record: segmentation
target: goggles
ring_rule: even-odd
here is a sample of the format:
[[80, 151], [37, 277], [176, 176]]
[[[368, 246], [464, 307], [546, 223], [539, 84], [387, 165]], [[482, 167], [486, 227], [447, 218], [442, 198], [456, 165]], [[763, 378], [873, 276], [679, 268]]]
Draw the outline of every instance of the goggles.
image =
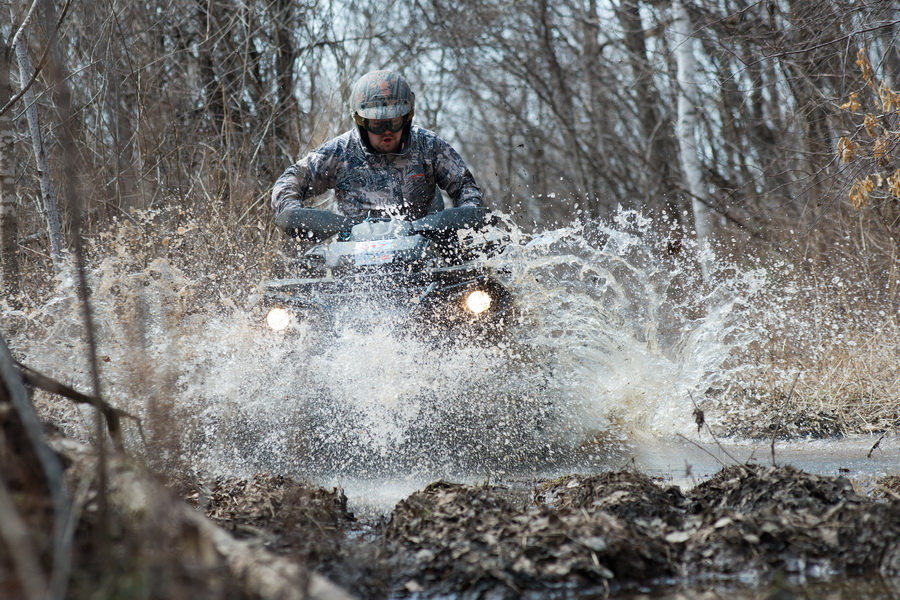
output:
[[401, 131], [408, 121], [408, 115], [403, 116], [390, 119], [367, 119], [362, 117], [357, 114], [353, 115], [356, 124], [370, 132], [377, 135], [381, 135], [389, 131], [396, 132]]

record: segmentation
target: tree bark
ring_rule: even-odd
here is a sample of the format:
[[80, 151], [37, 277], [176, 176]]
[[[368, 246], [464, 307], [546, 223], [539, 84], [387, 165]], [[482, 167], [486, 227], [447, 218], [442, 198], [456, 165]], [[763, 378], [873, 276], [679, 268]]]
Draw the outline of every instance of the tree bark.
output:
[[660, 95], [653, 82], [653, 71], [648, 57], [644, 29], [637, 0], [622, 0], [615, 8], [617, 18], [624, 31], [624, 43], [629, 55], [629, 64], [632, 72], [635, 101], [642, 139], [644, 143], [643, 154], [646, 158], [646, 168], [640, 172], [644, 198], [648, 203], [664, 197], [664, 212], [680, 232], [681, 216], [680, 203], [674, 191], [677, 187], [671, 161], [676, 154], [676, 144], [673, 138], [670, 119], [661, 117], [655, 101]]
[[[20, 281], [18, 247], [18, 207], [15, 189], [14, 126], [10, 109], [0, 114], [0, 263], [0, 280], [4, 298], [11, 298], [17, 296], [20, 290]], [[5, 106], [12, 97], [12, 88], [9, 78], [11, 63], [11, 48], [4, 42], [0, 47], [0, 106]]]
[[[691, 199], [694, 217], [694, 226], [698, 242], [702, 244], [708, 240], [710, 233], [709, 210], [704, 202], [705, 194], [703, 190], [702, 167], [699, 157], [696, 133], [698, 101], [697, 66], [693, 51], [692, 23], [682, 0], [674, 0], [673, 5], [676, 61], [677, 65], [678, 106], [677, 133], [681, 166], [684, 174], [686, 187]], [[704, 279], [707, 272], [703, 266]]]
[[[39, 181], [41, 196], [41, 206], [50, 244], [52, 262], [55, 271], [59, 272], [62, 267], [63, 245], [61, 235], [60, 218], [56, 190], [50, 170], [44, 145], [37, 107], [36, 97], [33, 88], [29, 88], [23, 95], [26, 110], [26, 114]], [[24, 34], [18, 38], [14, 48], [18, 64], [21, 85], [25, 86], [32, 78], [34, 71], [28, 52]]]

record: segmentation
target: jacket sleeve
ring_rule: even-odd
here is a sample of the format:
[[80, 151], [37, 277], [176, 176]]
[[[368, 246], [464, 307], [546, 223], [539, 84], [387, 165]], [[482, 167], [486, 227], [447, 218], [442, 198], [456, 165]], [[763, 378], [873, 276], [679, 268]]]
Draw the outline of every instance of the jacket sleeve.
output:
[[447, 142], [439, 138], [435, 138], [435, 180], [439, 187], [445, 190], [453, 201], [454, 207], [465, 206], [481, 206], [483, 202], [483, 193], [475, 181], [474, 177], [461, 157]]
[[299, 208], [304, 206], [306, 200], [319, 195], [334, 187], [336, 179], [335, 159], [330, 154], [320, 149], [308, 154], [298, 162], [287, 168], [274, 184], [271, 195], [271, 203], [273, 214], [277, 215], [286, 208]]

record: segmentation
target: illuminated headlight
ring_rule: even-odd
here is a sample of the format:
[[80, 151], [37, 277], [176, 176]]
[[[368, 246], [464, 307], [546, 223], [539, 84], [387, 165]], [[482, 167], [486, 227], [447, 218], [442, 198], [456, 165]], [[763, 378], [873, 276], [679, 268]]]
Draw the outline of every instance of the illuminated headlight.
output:
[[464, 300], [464, 305], [467, 310], [473, 314], [478, 315], [488, 310], [492, 303], [492, 298], [487, 292], [480, 290], [476, 290], [469, 293]]
[[273, 307], [268, 313], [266, 317], [266, 323], [273, 331], [282, 331], [287, 328], [291, 320], [291, 313], [283, 308], [277, 307]]

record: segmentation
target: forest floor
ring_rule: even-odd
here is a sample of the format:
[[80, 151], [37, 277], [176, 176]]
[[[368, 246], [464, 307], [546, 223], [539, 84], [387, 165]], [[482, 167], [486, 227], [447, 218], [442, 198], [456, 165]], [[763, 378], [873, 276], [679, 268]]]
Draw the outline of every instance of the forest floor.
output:
[[[686, 491], [632, 471], [567, 476], [526, 486], [470, 485], [438, 481], [400, 501], [387, 516], [357, 520], [348, 509], [344, 493], [274, 475], [179, 483], [159, 492], [174, 502], [184, 501], [251, 548], [260, 548], [326, 577], [356, 598], [425, 597], [490, 598], [605, 596], [692, 580], [773, 582], [785, 577], [820, 578], [858, 574], [900, 575], [900, 477], [883, 478], [864, 495], [846, 478], [813, 475], [790, 467], [767, 467], [743, 464], [727, 467], [708, 480]], [[121, 561], [113, 571], [89, 559], [95, 550], [98, 495], [89, 495], [76, 536], [76, 574], [73, 598], [93, 598], [100, 582], [108, 597], [124, 597], [142, 588], [147, 597], [177, 597], [188, 591], [212, 598], [253, 598], [259, 595], [228, 582], [237, 576], [230, 565], [201, 567], [185, 557], [181, 540], [166, 548], [134, 532], [134, 511], [117, 512], [111, 552]], [[315, 592], [308, 588], [306, 594], [270, 597], [340, 598], [341, 594]], [[166, 535], [179, 541], [184, 533]]]
[[[615, 597], [688, 581], [737, 582], [771, 586], [791, 578], [817, 580], [856, 575], [900, 577], [900, 476], [884, 477], [864, 488], [846, 478], [811, 474], [789, 466], [732, 465], [688, 490], [635, 471], [624, 470], [511, 485], [470, 485], [437, 480], [399, 502], [387, 515], [357, 519], [349, 510], [345, 493], [277, 475], [260, 474], [250, 479], [226, 478], [201, 481], [152, 475], [132, 459], [113, 453], [107, 456], [107, 477], [100, 480], [95, 449], [48, 431], [51, 446], [62, 459], [75, 510], [69, 598], [362, 598], [430, 597], [477, 598]], [[29, 527], [37, 554], [50, 555], [53, 514], [47, 490], [23, 471], [8, 484], [15, 504]], [[6, 541], [0, 554], [0, 597], [23, 597], [20, 548]], [[7, 435], [7, 460], [23, 445]]]
[[[813, 475], [791, 468], [735, 465], [687, 491], [663, 485], [640, 473], [623, 471], [588, 476], [572, 475], [536, 484], [528, 490], [492, 485], [474, 486], [438, 481], [407, 497], [380, 521], [356, 522], [348, 512], [340, 490], [329, 492], [278, 477], [260, 476], [252, 480], [216, 480], [199, 506], [212, 518], [237, 535], [252, 537], [281, 553], [302, 557], [312, 566], [360, 598], [406, 595], [506, 598], [605, 594], [685, 579], [766, 580], [779, 576], [821, 577], [852, 573], [900, 575], [900, 477], [882, 479], [871, 496], [859, 495], [848, 479]], [[196, 503], [201, 496], [197, 490], [188, 496]]]

